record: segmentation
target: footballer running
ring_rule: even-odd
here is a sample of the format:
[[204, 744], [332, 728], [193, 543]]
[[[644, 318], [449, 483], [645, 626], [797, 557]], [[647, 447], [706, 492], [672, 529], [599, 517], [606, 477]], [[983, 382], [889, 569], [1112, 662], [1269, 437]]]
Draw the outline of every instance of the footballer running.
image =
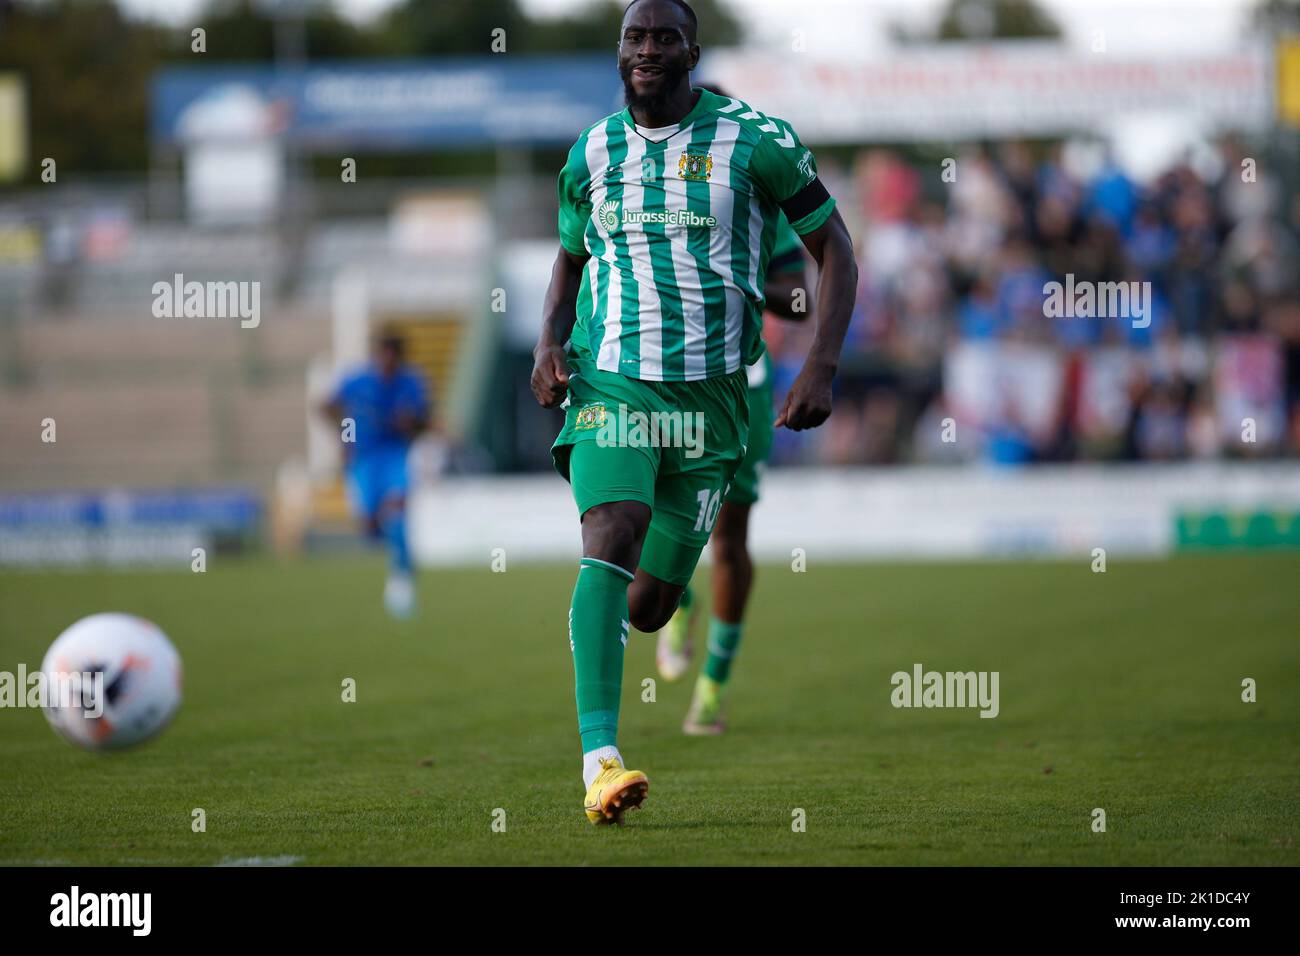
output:
[[404, 362], [404, 341], [397, 335], [384, 334], [375, 342], [373, 362], [345, 377], [319, 411], [335, 427], [350, 419], [353, 433], [343, 443], [348, 490], [354, 512], [361, 518], [368, 539], [385, 544], [389, 557], [389, 571], [384, 590], [384, 605], [391, 616], [401, 619], [413, 617], [416, 607], [413, 567], [407, 538], [406, 505], [409, 486], [408, 460], [412, 443], [430, 425], [430, 401], [422, 373]]
[[[754, 566], [748, 551], [749, 516], [759, 497], [759, 488], [773, 442], [773, 367], [770, 355], [765, 349], [761, 359], [747, 368], [749, 407], [748, 450], [726, 493], [711, 534], [713, 607], [707, 634], [707, 656], [694, 688], [682, 730], [689, 735], [706, 736], [724, 732], [723, 697], [741, 641], [744, 613], [753, 584]], [[800, 323], [809, 316], [802, 296], [807, 287], [803, 245], [782, 214], [765, 276], [764, 309], [779, 318]], [[661, 677], [671, 683], [681, 679], [690, 667], [698, 607], [688, 584], [675, 614], [659, 633], [656, 652], [657, 667]], [[702, 83], [700, 87], [720, 95], [729, 96], [717, 86]]]
[[[657, 633], [676, 611], [748, 447], [750, 409], [746, 368], [761, 360], [764, 285], [782, 214], [820, 267], [816, 329], [808, 356], [773, 424], [797, 430], [819, 426], [831, 414], [832, 382], [854, 299], [857, 277], [851, 240], [810, 154], [786, 122], [761, 114], [743, 102], [691, 86], [690, 75], [701, 57], [696, 16], [685, 0], [634, 0], [625, 11], [617, 51], [628, 108], [586, 129], [573, 146], [558, 181], [560, 245], [547, 293], [530, 387], [543, 407], [565, 406], [566, 419], [552, 449], [556, 468], [570, 483], [580, 516], [583, 553], [568, 615], [588, 820], [597, 824], [619, 822], [626, 810], [640, 806], [649, 788], [646, 774], [626, 768], [616, 743], [624, 654], [630, 628]], [[698, 417], [705, 425], [701, 455], [656, 442], [611, 442], [600, 438], [621, 432], [616, 418], [633, 412], [648, 416]]]

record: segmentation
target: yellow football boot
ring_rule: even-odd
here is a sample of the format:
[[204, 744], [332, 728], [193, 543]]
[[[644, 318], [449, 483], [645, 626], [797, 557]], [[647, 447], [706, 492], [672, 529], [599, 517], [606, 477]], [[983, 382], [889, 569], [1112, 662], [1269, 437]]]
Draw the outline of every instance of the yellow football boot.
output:
[[648, 790], [648, 779], [643, 772], [625, 769], [618, 757], [611, 757], [600, 761], [602, 769], [586, 792], [584, 808], [589, 821], [596, 825], [621, 823], [622, 815], [626, 810], [639, 807], [646, 797]]

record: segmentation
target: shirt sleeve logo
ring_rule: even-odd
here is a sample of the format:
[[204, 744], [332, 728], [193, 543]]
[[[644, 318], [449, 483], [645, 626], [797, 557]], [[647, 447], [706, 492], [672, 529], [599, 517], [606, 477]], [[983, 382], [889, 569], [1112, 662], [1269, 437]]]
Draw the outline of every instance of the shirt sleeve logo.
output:
[[809, 149], [805, 149], [803, 155], [797, 165], [798, 169], [804, 176], [807, 182], [811, 182], [816, 176], [813, 166], [813, 155]]

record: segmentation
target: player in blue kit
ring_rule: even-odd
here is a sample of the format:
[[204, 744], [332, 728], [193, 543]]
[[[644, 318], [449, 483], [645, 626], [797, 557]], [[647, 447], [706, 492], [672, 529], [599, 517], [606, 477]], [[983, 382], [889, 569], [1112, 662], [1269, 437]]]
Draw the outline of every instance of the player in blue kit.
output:
[[368, 537], [385, 542], [390, 554], [390, 570], [384, 592], [385, 607], [395, 617], [410, 618], [415, 610], [413, 571], [406, 530], [406, 502], [409, 480], [407, 461], [411, 443], [430, 423], [430, 403], [423, 373], [403, 363], [404, 345], [400, 337], [387, 334], [378, 340], [372, 363], [344, 378], [321, 410], [333, 426], [341, 429], [349, 494], [355, 511], [363, 520]]

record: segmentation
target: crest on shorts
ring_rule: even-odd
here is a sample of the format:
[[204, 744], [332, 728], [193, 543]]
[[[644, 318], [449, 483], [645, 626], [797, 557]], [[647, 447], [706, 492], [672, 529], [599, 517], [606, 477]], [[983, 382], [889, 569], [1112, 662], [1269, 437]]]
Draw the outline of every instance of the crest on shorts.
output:
[[585, 430], [603, 427], [607, 420], [607, 411], [604, 403], [588, 404], [578, 410], [574, 426], [575, 430]]
[[684, 152], [679, 160], [678, 168], [680, 178], [687, 180], [700, 181], [709, 181], [714, 163], [710, 153], [698, 153]]

